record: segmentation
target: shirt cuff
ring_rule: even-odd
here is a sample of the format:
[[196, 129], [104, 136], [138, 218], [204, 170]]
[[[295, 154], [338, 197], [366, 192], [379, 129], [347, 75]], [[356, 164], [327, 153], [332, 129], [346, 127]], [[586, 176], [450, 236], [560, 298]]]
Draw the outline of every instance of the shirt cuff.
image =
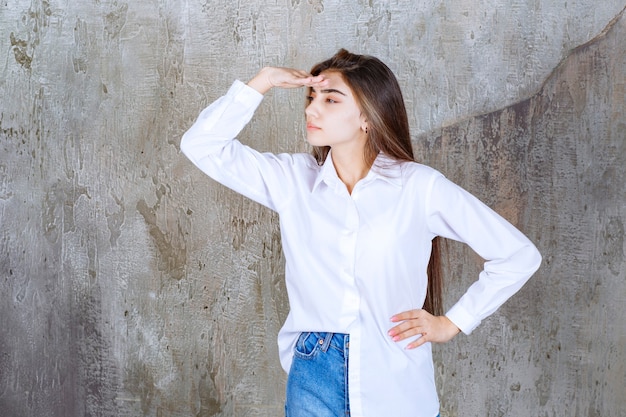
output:
[[258, 106], [262, 101], [264, 96], [261, 93], [239, 80], [235, 80], [228, 91], [227, 96], [233, 97], [237, 101], [245, 103], [254, 106]]
[[464, 307], [457, 303], [444, 315], [461, 330], [464, 334], [468, 335], [482, 322], [472, 316]]

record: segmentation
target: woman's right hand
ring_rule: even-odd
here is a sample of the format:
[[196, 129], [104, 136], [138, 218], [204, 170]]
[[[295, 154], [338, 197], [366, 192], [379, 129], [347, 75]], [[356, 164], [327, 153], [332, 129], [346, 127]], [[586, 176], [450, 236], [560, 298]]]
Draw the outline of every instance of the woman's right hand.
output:
[[253, 78], [248, 82], [248, 86], [263, 94], [269, 91], [272, 87], [289, 88], [297, 88], [305, 86], [310, 87], [324, 87], [328, 82], [323, 75], [314, 76], [305, 71], [290, 68], [276, 67], [265, 67]]

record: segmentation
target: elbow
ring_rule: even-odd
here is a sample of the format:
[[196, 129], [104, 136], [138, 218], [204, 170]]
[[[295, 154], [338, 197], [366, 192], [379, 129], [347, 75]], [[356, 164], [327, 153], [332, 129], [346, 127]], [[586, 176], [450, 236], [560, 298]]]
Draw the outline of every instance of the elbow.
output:
[[190, 134], [190, 131], [186, 131], [183, 135], [180, 142], [180, 149], [183, 154], [190, 160], [194, 159], [191, 156], [193, 152], [192, 150], [193, 146], [193, 136], [194, 135]]
[[520, 259], [521, 263], [519, 264], [524, 266], [520, 271], [524, 271], [523, 273], [529, 278], [538, 270], [542, 262], [542, 256], [537, 248], [533, 244], [529, 242], [528, 244], [520, 254], [522, 256]]
[[518, 249], [514, 255], [505, 262], [512, 261], [515, 266], [516, 271], [516, 275], [526, 281], [538, 270], [542, 262], [542, 256], [534, 244], [529, 241]]
[[180, 143], [180, 149], [183, 154], [187, 155], [189, 146], [189, 137], [188, 133], [190, 132], [186, 132], [182, 137]]
[[538, 270], [541, 265], [542, 261], [542, 256], [538, 249], [533, 245], [532, 244], [533, 261], [532, 266], [533, 264], [533, 273], [534, 273]]

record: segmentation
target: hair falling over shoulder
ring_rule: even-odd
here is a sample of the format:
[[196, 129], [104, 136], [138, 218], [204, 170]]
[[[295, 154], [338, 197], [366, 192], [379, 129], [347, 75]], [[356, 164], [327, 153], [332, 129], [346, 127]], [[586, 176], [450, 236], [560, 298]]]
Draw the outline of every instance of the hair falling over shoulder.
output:
[[444, 241], [439, 237], [435, 237], [432, 242], [432, 249], [427, 271], [428, 277], [428, 283], [426, 299], [424, 304], [423, 309], [436, 316], [440, 316], [444, 314], [443, 299], [443, 272], [442, 261], [443, 257], [442, 248]]

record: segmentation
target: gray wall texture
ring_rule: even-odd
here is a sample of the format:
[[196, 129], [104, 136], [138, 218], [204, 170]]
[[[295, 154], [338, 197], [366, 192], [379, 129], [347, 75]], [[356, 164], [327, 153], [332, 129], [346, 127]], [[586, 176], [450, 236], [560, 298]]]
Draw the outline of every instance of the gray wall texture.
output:
[[[0, 8], [0, 415], [9, 417], [148, 416], [281, 416], [285, 377], [278, 363], [275, 337], [288, 309], [282, 278], [284, 270], [277, 219], [273, 213], [225, 189], [200, 173], [179, 153], [178, 141], [202, 108], [223, 93], [235, 78], [246, 80], [265, 64], [307, 68], [341, 48], [379, 56], [396, 72], [404, 90], [419, 160], [435, 167], [491, 205], [531, 237], [544, 255], [544, 265], [526, 287], [472, 334], [435, 347], [436, 367], [443, 416], [626, 416], [626, 269], [624, 242], [626, 215], [626, 23], [624, 0], [558, 0], [393, 1], [287, 0], [234, 2], [229, 0], [2, 0]], [[302, 90], [271, 92], [240, 139], [267, 151], [305, 151], [303, 135]], [[449, 242], [447, 304], [451, 304], [473, 279], [482, 262], [466, 248]]]

